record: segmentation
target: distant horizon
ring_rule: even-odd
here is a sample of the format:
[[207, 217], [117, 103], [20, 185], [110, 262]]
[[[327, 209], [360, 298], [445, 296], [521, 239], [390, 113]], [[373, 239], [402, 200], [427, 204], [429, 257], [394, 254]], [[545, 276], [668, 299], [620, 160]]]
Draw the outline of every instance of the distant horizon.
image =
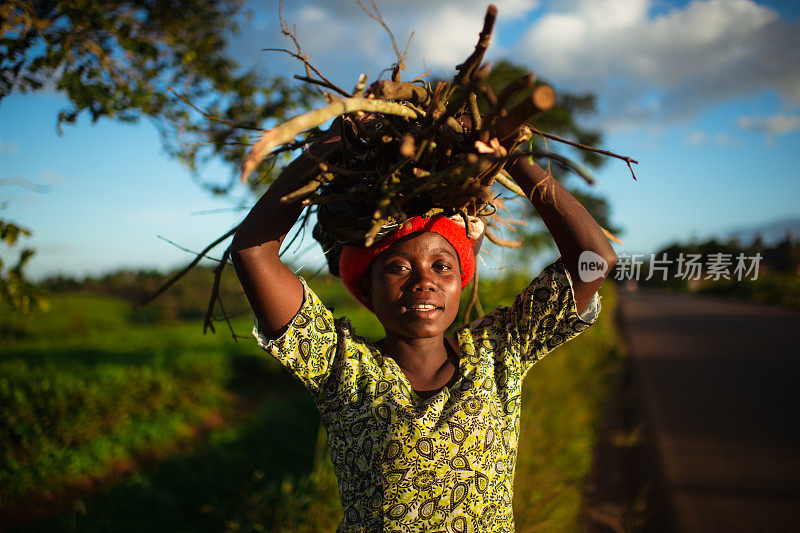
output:
[[[186, 252], [187, 260], [171, 267], [123, 266], [112, 268], [94, 273], [73, 274], [55, 271], [30, 277], [35, 283], [40, 283], [50, 279], [61, 277], [68, 280], [81, 281], [92, 279], [98, 279], [106, 276], [124, 272], [137, 273], [154, 273], [164, 276], [170, 275], [185, 267], [191, 262], [193, 255]], [[774, 246], [787, 237], [789, 231], [794, 231], [800, 236], [800, 217], [781, 217], [765, 223], [748, 227], [741, 227], [731, 230], [731, 234], [750, 232], [757, 232], [762, 228], [769, 228], [773, 226], [780, 226], [785, 230], [781, 236], [763, 240], [766, 246]], [[728, 242], [731, 238], [725, 234], [709, 234], [703, 237], [692, 237], [682, 240], [674, 240], [666, 242], [653, 250], [643, 251], [624, 250], [621, 246], [617, 253], [650, 255], [666, 248], [674, 244], [682, 245], [688, 245], [693, 242], [702, 243], [714, 239], [722, 243]], [[539, 264], [539, 270], [554, 260], [558, 257], [557, 250], [547, 249], [533, 257], [533, 265]], [[287, 261], [288, 265], [293, 271], [298, 268], [301, 275], [319, 270], [322, 264], [317, 262], [308, 266], [297, 266], [301, 261]], [[197, 266], [212, 268], [218, 263], [211, 259], [202, 259]], [[478, 265], [482, 272], [497, 272], [496, 266], [488, 268]], [[752, 244], [755, 237], [750, 240], [739, 240], [739, 244], [746, 247]], [[235, 275], [233, 268], [228, 266], [227, 275]], [[319, 274], [329, 274], [326, 265]]]

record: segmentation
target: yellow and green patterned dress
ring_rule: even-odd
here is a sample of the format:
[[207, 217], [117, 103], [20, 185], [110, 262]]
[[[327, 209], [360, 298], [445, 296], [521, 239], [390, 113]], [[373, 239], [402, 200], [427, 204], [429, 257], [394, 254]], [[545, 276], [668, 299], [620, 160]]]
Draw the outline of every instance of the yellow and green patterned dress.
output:
[[467, 532], [513, 531], [512, 494], [519, 431], [521, 383], [530, 366], [554, 348], [576, 336], [594, 322], [599, 311], [598, 295], [580, 317], [577, 311], [571, 281], [560, 258], [543, 270], [509, 307], [502, 307], [455, 332], [461, 352], [458, 379], [427, 400], [416, 394], [393, 358], [383, 355], [374, 344], [355, 336], [347, 320], [335, 318], [303, 281], [306, 301], [280, 338], [271, 341], [253, 329], [260, 346], [275, 357], [306, 386], [315, 399], [326, 430], [344, 512], [338, 531], [430, 531]]

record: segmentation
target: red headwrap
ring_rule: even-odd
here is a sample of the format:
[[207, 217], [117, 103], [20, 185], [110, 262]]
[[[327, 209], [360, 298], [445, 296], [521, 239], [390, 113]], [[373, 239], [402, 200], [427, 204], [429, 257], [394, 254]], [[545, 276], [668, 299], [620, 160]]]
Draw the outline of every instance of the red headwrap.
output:
[[457, 252], [460, 264], [462, 289], [466, 286], [473, 277], [475, 266], [475, 255], [480, 244], [483, 226], [480, 220], [471, 218], [471, 225], [480, 226], [470, 228], [470, 236], [468, 236], [463, 220], [459, 217], [448, 217], [440, 214], [430, 218], [412, 217], [401, 227], [368, 248], [345, 245], [340, 256], [339, 269], [340, 276], [345, 286], [357, 300], [371, 310], [371, 303], [364, 298], [359, 287], [359, 281], [364, 275], [375, 258], [405, 236], [421, 232], [434, 232], [445, 238]]

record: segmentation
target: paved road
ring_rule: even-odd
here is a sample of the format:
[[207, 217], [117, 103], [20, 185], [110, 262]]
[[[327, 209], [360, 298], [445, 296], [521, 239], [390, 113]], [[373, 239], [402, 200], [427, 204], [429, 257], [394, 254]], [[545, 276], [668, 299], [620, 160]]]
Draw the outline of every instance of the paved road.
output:
[[800, 343], [800, 312], [706, 298], [641, 291], [621, 294], [621, 320], [653, 434], [678, 530], [689, 532], [742, 531], [800, 531]]

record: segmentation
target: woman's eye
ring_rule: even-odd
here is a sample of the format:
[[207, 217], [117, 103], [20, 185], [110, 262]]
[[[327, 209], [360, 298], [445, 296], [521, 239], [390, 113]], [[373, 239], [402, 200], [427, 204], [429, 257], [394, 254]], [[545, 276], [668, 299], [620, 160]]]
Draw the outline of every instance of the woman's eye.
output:
[[409, 266], [402, 264], [391, 264], [387, 266], [387, 270], [390, 272], [397, 273], [401, 273], [406, 271], [409, 270]]
[[452, 270], [452, 266], [446, 263], [436, 263], [435, 268], [441, 271], [447, 271]]

